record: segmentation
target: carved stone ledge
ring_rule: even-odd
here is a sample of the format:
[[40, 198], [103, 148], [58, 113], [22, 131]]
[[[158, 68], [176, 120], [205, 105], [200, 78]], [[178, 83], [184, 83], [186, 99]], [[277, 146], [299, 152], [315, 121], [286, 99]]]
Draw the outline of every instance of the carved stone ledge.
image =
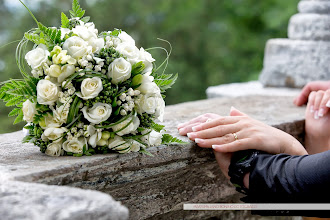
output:
[[[131, 219], [174, 219], [178, 217], [188, 219], [222, 217], [233, 214], [230, 212], [200, 212], [183, 210], [183, 203], [212, 202], [239, 202], [240, 195], [224, 177], [218, 168], [212, 150], [208, 149], [201, 149], [191, 142], [185, 145], [162, 146], [149, 148], [154, 157], [134, 153], [122, 155], [117, 154], [101, 155], [80, 158], [68, 157], [53, 158], [40, 153], [37, 147], [27, 144], [21, 144], [22, 132], [16, 132], [0, 135], [0, 179], [6, 184], [0, 197], [0, 214], [10, 210], [12, 205], [8, 204], [4, 206], [1, 200], [5, 201], [6, 194], [9, 190], [11, 181], [26, 186], [32, 183], [31, 188], [25, 187], [26, 194], [39, 198], [48, 189], [49, 194], [54, 191], [54, 196], [60, 200], [59, 195], [72, 195], [71, 188], [60, 187], [64, 185], [89, 190], [97, 190], [94, 197], [92, 192], [88, 192], [90, 202], [97, 201], [97, 196], [101, 196], [101, 192], [109, 194], [115, 199], [119, 201], [129, 209]], [[176, 125], [206, 112], [211, 112], [223, 115], [228, 115], [230, 107], [234, 106], [257, 119], [286, 131], [301, 139], [304, 129], [304, 108], [297, 108], [292, 103], [292, 97], [250, 96], [251, 97], [225, 98], [211, 99], [166, 106], [165, 123], [167, 131], [173, 135], [178, 137]], [[28, 204], [18, 199], [17, 203], [24, 207], [33, 210], [39, 210], [35, 204]], [[238, 216], [243, 216], [246, 220], [250, 216], [249, 212], [239, 212]], [[42, 184], [42, 192], [35, 190], [36, 183]], [[110, 201], [111, 197], [104, 194], [102, 196]], [[125, 208], [121, 207], [123, 214], [125, 220]], [[184, 141], [190, 141], [185, 137], [181, 137]], [[79, 189], [83, 197], [84, 191]], [[16, 193], [18, 198], [23, 195]], [[44, 213], [47, 210], [44, 203]], [[104, 212], [97, 212], [97, 216]]]

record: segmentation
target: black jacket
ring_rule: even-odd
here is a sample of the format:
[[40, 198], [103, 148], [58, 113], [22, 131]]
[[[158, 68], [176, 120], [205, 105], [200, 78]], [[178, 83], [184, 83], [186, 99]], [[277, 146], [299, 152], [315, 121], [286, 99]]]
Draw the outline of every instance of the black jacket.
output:
[[[329, 203], [329, 210], [330, 210], [330, 151], [324, 152], [312, 155], [294, 156], [284, 154], [272, 155], [262, 153], [257, 156], [252, 163], [252, 169], [250, 173], [249, 186], [249, 194], [246, 201], [252, 203]], [[328, 211], [290, 211], [283, 213], [288, 215], [297, 215], [330, 217], [330, 212]], [[261, 214], [265, 215], [284, 214], [281, 212], [269, 212], [255, 212]]]

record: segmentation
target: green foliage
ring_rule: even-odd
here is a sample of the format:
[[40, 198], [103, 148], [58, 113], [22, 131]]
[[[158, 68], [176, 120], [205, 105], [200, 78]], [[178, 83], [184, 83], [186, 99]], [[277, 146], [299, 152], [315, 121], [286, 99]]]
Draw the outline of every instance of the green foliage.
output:
[[52, 50], [53, 47], [57, 44], [61, 43], [61, 30], [60, 30], [56, 28], [49, 28], [43, 25], [42, 23], [38, 22], [38, 27], [41, 32], [40, 35], [40, 37], [44, 37], [43, 38], [49, 48]]
[[83, 9], [81, 8], [78, 0], [73, 0], [72, 6], [72, 10], [70, 10], [70, 14], [72, 18], [78, 17], [79, 18], [83, 17], [85, 13], [85, 10], [81, 10]]
[[188, 144], [188, 143], [181, 140], [172, 136], [169, 134], [163, 134], [162, 140], [162, 144], [166, 145], [175, 144], [173, 143], [178, 144]]
[[166, 126], [159, 124], [153, 122], [151, 125], [151, 128], [156, 131], [159, 132], [161, 132], [164, 128]]
[[70, 21], [66, 15], [62, 12], [61, 15], [61, 25], [62, 23], [61, 27], [64, 28], [69, 28], [69, 25]]
[[80, 98], [77, 96], [75, 96], [73, 101], [70, 107], [67, 120], [67, 124], [70, 124], [78, 114], [81, 102], [82, 102]]
[[155, 80], [154, 81], [160, 89], [163, 94], [167, 89], [168, 89], [172, 87], [175, 83], [178, 77], [178, 74], [175, 74], [173, 77], [173, 74], [163, 74], [159, 76], [155, 76]]
[[33, 77], [28, 77], [30, 78], [26, 78], [23, 80], [16, 80], [12, 79], [2, 84], [1, 88], [0, 89], [0, 99], [1, 99], [5, 102], [7, 107], [11, 106], [15, 106], [19, 108], [15, 108], [7, 115], [10, 116], [17, 116], [14, 122], [15, 125], [23, 120], [22, 104], [29, 98], [32, 102], [36, 102], [35, 98], [37, 94], [36, 87], [36, 85], [38, 81], [39, 80]]

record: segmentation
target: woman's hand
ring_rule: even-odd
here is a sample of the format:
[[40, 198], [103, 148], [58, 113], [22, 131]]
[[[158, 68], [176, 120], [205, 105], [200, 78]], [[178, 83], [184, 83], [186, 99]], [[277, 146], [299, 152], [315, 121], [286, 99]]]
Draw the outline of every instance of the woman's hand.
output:
[[294, 101], [294, 105], [295, 104], [298, 106], [300, 106], [308, 102], [308, 98], [311, 92], [316, 91], [322, 90], [324, 91], [330, 89], [330, 81], [313, 81], [315, 82], [311, 82], [305, 85], [301, 92], [298, 96]]
[[177, 126], [180, 135], [185, 136], [188, 134], [186, 133], [192, 132], [192, 127], [202, 124], [210, 120], [217, 119], [215, 118], [219, 118], [222, 116], [212, 113], [208, 113], [201, 115], [185, 123], [180, 124]]
[[329, 112], [330, 104], [330, 88], [329, 90], [314, 92], [310, 93], [307, 108], [305, 114], [305, 142], [306, 148], [309, 154], [313, 154], [325, 151], [330, 149], [330, 110]]
[[[190, 126], [195, 123], [189, 123], [180, 128], [194, 131], [187, 134], [189, 138], [197, 143], [201, 147], [210, 148], [212, 147], [215, 151], [225, 153], [238, 151], [242, 150], [253, 149], [259, 150], [274, 154], [284, 153], [294, 155], [303, 155], [307, 153], [303, 146], [292, 136], [280, 130], [253, 119], [235, 109], [231, 109], [230, 116], [216, 118], [211, 121], [204, 123], [200, 123], [195, 126]], [[234, 133], [238, 136], [236, 141]], [[199, 121], [194, 119], [190, 122]]]

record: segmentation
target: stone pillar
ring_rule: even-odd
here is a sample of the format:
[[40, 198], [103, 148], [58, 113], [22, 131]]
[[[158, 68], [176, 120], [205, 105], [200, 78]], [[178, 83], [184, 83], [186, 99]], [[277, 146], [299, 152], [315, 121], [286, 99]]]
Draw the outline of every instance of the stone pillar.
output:
[[330, 80], [330, 0], [301, 0], [298, 5], [298, 9], [299, 13], [292, 16], [289, 23], [288, 32], [288, 39], [270, 39], [267, 43], [265, 50], [264, 65], [262, 72], [259, 79], [264, 86], [277, 87], [288, 87], [299, 88], [304, 86], [307, 82], [317, 80]]

